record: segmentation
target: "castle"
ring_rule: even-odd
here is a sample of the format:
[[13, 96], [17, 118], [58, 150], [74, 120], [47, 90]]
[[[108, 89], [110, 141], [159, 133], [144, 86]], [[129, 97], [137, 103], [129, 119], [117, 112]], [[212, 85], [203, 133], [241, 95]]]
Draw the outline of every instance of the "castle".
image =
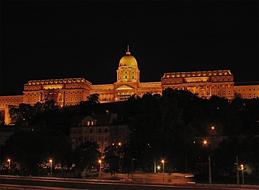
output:
[[159, 82], [140, 82], [140, 72], [138, 68], [138, 64], [136, 58], [131, 53], [128, 48], [124, 56], [120, 59], [117, 71], [117, 81], [112, 84], [101, 84], [95, 85], [83, 78], [50, 79], [44, 80], [31, 80], [24, 84], [23, 95], [5, 96], [0, 96], [0, 110], [4, 116], [4, 120], [7, 125], [11, 123], [9, 112], [10, 106], [18, 106], [22, 103], [33, 105], [38, 102], [42, 103], [50, 99], [54, 100], [60, 107], [79, 104], [82, 101], [86, 101], [88, 96], [95, 93], [99, 94], [99, 99], [101, 103], [119, 101], [125, 100], [133, 95], [141, 96], [146, 93], [157, 94], [161, 94], [164, 89], [169, 88], [180, 90], [187, 90], [192, 92], [203, 98], [209, 98], [213, 95], [226, 98], [230, 100], [234, 98], [235, 94], [239, 94], [243, 98], [255, 98], [259, 97], [259, 84], [240, 85], [235, 84], [233, 75], [230, 70], [193, 71], [191, 72], [176, 72], [164, 73]]

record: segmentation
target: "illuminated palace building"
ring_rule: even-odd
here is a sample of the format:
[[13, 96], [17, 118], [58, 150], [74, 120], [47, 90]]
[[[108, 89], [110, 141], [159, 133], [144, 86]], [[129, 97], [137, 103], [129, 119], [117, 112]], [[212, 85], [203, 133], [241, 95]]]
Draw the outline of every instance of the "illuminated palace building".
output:
[[163, 89], [170, 88], [181, 90], [187, 90], [192, 92], [203, 98], [209, 98], [214, 95], [231, 99], [233, 98], [235, 94], [239, 94], [244, 98], [254, 98], [259, 97], [259, 85], [253, 84], [239, 85], [234, 83], [234, 79], [230, 70], [192, 71], [194, 72], [176, 72], [164, 73], [160, 81], [156, 82], [140, 82], [140, 72], [138, 68], [138, 64], [136, 59], [133, 55], [132, 56], [128, 48], [125, 55], [120, 59], [117, 71], [117, 81], [112, 84], [102, 84], [94, 85], [86, 79], [82, 78], [51, 79], [43, 80], [29, 80], [24, 86], [24, 90], [22, 95], [8, 96], [0, 96], [0, 109], [3, 113], [5, 117], [5, 123], [9, 125], [10, 121], [9, 110], [10, 106], [17, 106], [22, 103], [33, 105], [38, 102], [42, 103], [53, 98], [60, 107], [79, 104], [81, 101], [85, 101], [89, 95], [96, 93], [99, 94], [99, 99], [101, 103], [119, 101], [125, 100], [132, 95], [136, 95], [141, 96], [146, 93], [161, 94]]

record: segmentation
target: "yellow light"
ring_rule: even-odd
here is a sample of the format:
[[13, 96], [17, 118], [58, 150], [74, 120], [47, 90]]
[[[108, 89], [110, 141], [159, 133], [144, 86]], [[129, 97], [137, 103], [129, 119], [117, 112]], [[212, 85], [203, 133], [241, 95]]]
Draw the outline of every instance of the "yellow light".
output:
[[7, 163], [8, 161], [10, 164], [11, 160], [12, 159], [7, 159]]
[[63, 85], [61, 84], [55, 84], [51, 85], [45, 85], [44, 84], [43, 89], [47, 90], [50, 89], [62, 89], [63, 87]]
[[98, 163], [101, 164], [102, 162], [101, 158], [100, 160], [99, 158]]
[[161, 163], [164, 164], [165, 162], [164, 158], [163, 160], [162, 158]]
[[123, 144], [120, 142], [119, 141], [118, 146], [121, 146]]
[[186, 79], [185, 77], [185, 81], [189, 83], [194, 82], [207, 82], [209, 78], [210, 77], [194, 77], [196, 78], [191, 77], [187, 77]]
[[211, 130], [215, 130], [215, 127], [213, 126], [211, 126]]
[[208, 142], [205, 138], [205, 140], [203, 140], [203, 144], [206, 145], [208, 144]]
[[160, 170], [161, 168], [159, 164], [157, 167], [157, 170]]
[[242, 163], [240, 166], [241, 171], [242, 170], [244, 170], [244, 165]]
[[49, 163], [52, 163], [54, 161], [51, 159], [49, 159]]

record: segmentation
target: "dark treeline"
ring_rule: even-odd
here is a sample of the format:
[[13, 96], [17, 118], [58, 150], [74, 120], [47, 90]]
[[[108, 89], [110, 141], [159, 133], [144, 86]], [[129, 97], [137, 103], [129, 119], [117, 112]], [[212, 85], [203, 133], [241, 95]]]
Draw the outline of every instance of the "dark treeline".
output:
[[[4, 159], [11, 157], [23, 166], [39, 173], [37, 166], [51, 157], [63, 165], [76, 168], [91, 170], [91, 166], [98, 167], [96, 160], [100, 156], [94, 143], [83, 144], [75, 150], [71, 150], [71, 144], [69, 136], [70, 128], [77, 125], [86, 115], [105, 114], [108, 109], [110, 113], [118, 113], [117, 123], [128, 124], [130, 133], [128, 143], [119, 147], [108, 147], [105, 153], [105, 160], [110, 166], [110, 172], [129, 172], [138, 170], [152, 172], [154, 168], [154, 163], [160, 164], [161, 159], [165, 159], [165, 171], [170, 172], [193, 172], [198, 180], [207, 180], [208, 156], [211, 155], [213, 180], [218, 181], [225, 179], [235, 183], [236, 167], [235, 163], [237, 155], [240, 163], [245, 164], [245, 171], [251, 182], [258, 180], [259, 172], [259, 99], [243, 99], [237, 96], [232, 101], [214, 96], [208, 100], [200, 98], [187, 91], [178, 91], [166, 88], [162, 95], [153, 94], [146, 94], [142, 97], [132, 96], [127, 101], [104, 104], [99, 104], [97, 95], [90, 96], [88, 100], [79, 105], [61, 108], [57, 107], [54, 102], [39, 103], [33, 106], [22, 104], [17, 108], [11, 109], [12, 118], [15, 122], [15, 132], [3, 147]], [[207, 144], [202, 144], [206, 138]]]

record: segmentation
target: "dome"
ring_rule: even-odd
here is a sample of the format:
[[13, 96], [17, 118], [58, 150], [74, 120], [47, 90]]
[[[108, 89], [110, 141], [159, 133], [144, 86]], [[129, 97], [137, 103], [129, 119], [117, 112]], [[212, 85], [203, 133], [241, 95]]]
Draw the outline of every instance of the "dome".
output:
[[124, 66], [129, 67], [138, 68], [137, 61], [135, 57], [131, 55], [131, 54], [128, 50], [126, 53], [126, 55], [125, 55], [121, 58], [119, 62], [119, 66]]

